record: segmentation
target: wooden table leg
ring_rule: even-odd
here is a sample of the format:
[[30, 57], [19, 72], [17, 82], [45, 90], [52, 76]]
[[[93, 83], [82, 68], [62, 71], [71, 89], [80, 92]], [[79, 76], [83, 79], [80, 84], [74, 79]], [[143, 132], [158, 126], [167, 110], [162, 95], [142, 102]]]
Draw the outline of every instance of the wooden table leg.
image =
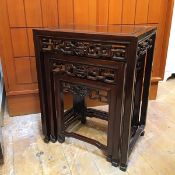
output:
[[64, 133], [64, 104], [63, 99], [64, 101], [62, 85], [58, 78], [59, 74], [56, 72], [53, 73], [54, 80], [54, 84], [55, 100], [55, 107], [56, 111], [57, 125], [57, 138], [60, 143], [63, 143], [65, 141], [65, 137], [63, 131]]
[[47, 110], [48, 114], [48, 116], [47, 116], [49, 121], [50, 127], [50, 141], [54, 142], [53, 143], [57, 141], [57, 138], [56, 127], [57, 129], [56, 122], [55, 103], [54, 105], [55, 101], [55, 99], [53, 98], [55, 98], [53, 86], [53, 78], [52, 65], [50, 64], [48, 59], [45, 59], [45, 74], [46, 80], [45, 84], [46, 88], [46, 92], [44, 93], [46, 93], [48, 109], [47, 108], [48, 112]]
[[86, 112], [85, 97], [83, 96], [79, 96], [81, 95], [74, 94], [73, 97], [73, 105], [74, 113], [76, 113], [80, 114], [81, 118], [81, 123], [84, 124], [86, 123]]
[[147, 113], [148, 103], [149, 93], [151, 78], [152, 69], [152, 65], [154, 53], [155, 42], [156, 34], [154, 34], [152, 38], [153, 42], [152, 48], [150, 49], [148, 49], [147, 55], [147, 59], [146, 63], [145, 72], [144, 83], [143, 88], [142, 101], [141, 112], [140, 125], [144, 125], [145, 127], [146, 123]]
[[122, 128], [121, 143], [120, 150], [121, 154], [120, 161], [120, 168], [122, 171], [126, 171], [127, 170], [129, 154], [130, 133], [131, 131], [131, 120], [133, 113], [134, 89], [135, 76], [136, 62], [136, 58], [137, 46], [134, 44], [128, 48], [129, 50], [128, 56], [129, 56], [127, 63], [125, 83], [124, 90], [124, 95], [123, 99], [124, 111], [122, 119]]
[[134, 110], [132, 118], [132, 127], [138, 128], [136, 127], [138, 127], [140, 123], [139, 124], [140, 120], [140, 114], [141, 104], [142, 96], [143, 84], [143, 80], [145, 68], [145, 64], [146, 54], [143, 54], [145, 55], [141, 55], [138, 59], [138, 62], [136, 68], [136, 80], [135, 87], [134, 104]]
[[110, 162], [112, 162], [112, 159], [113, 155], [112, 157], [113, 147], [113, 131], [115, 116], [116, 100], [117, 99], [113, 97], [115, 97], [115, 90], [111, 90], [113, 91], [110, 91], [110, 96], [109, 107], [109, 111], [108, 126], [107, 141], [107, 160]]
[[123, 110], [123, 106], [124, 90], [124, 81], [123, 77], [125, 76], [125, 65], [118, 70], [120, 72], [118, 72], [120, 76], [118, 76], [117, 81], [117, 85], [113, 90], [113, 94], [112, 92], [111, 99], [112, 103], [114, 103], [114, 107], [112, 113], [113, 120], [111, 121], [113, 122], [111, 128], [112, 126], [113, 133], [112, 146], [113, 144], [112, 153], [112, 165], [114, 166], [118, 166], [120, 162], [120, 147], [122, 123]]

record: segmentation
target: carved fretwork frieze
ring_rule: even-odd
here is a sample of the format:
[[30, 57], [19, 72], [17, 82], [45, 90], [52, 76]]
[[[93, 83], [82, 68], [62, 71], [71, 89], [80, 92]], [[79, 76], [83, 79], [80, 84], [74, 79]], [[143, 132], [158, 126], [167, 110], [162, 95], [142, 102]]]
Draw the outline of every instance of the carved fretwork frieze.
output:
[[79, 64], [67, 63], [60, 62], [58, 63], [54, 63], [52, 69], [57, 71], [60, 72], [64, 72], [68, 75], [75, 77], [87, 79], [91, 80], [104, 82], [107, 83], [116, 83], [116, 74], [117, 76], [116, 70], [108, 68], [97, 67], [93, 66]]
[[41, 38], [41, 49], [44, 51], [49, 51], [56, 52], [67, 55], [83, 56], [87, 57], [100, 58], [106, 58], [114, 60], [125, 61], [126, 59], [126, 46], [123, 44], [104, 43], [92, 41], [84, 41], [69, 39], [56, 39], [50, 38], [44, 37], [46, 38]]
[[152, 48], [153, 44], [153, 40], [150, 36], [150, 38], [148, 38], [138, 43], [138, 47], [137, 56], [139, 57], [145, 55], [148, 49]]
[[62, 84], [63, 90], [65, 93], [69, 92], [76, 95], [83, 96], [83, 97], [87, 96], [91, 99], [101, 101], [99, 102], [107, 103], [109, 102], [109, 98], [108, 91], [97, 89], [93, 89], [93, 88], [81, 85], [75, 84], [64, 82]]
[[143, 69], [144, 69], [144, 65], [146, 57], [146, 55], [149, 48], [150, 50], [153, 46], [153, 41], [152, 37], [148, 37], [150, 38], [147, 38], [144, 40], [138, 43], [137, 59], [136, 69], [138, 73], [140, 71]]

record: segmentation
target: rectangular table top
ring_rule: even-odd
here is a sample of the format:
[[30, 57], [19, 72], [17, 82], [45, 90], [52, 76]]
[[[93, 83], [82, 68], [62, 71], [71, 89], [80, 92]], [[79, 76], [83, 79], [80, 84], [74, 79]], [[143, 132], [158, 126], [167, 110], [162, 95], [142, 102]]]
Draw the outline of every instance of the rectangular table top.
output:
[[129, 36], [138, 37], [146, 33], [149, 33], [155, 30], [156, 30], [156, 28], [155, 26], [129, 25], [91, 25], [77, 25], [73, 24], [75, 25], [69, 25], [61, 26], [57, 28], [48, 28], [36, 29], [39, 30], [41, 35], [42, 32], [40, 31], [46, 32], [59, 32], [70, 33], [89, 34], [105, 35], [122, 36]]

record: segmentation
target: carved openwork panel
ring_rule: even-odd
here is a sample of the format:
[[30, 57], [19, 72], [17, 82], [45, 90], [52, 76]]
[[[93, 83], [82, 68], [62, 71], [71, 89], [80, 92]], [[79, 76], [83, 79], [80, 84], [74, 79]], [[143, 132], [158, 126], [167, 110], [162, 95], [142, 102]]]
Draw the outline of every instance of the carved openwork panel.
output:
[[89, 41], [85, 41], [69, 39], [62, 39], [50, 38], [44, 37], [46, 38], [41, 38], [41, 47], [42, 51], [50, 51], [59, 53], [67, 55], [71, 55], [88, 57], [99, 58], [105, 58], [109, 59], [122, 61], [126, 61], [126, 45], [122, 44], [115, 44], [101, 42]]
[[112, 69], [108, 68], [91, 66], [87, 65], [77, 64], [70, 63], [58, 62], [53, 64], [53, 69], [57, 71], [64, 72], [68, 75], [75, 77], [77, 77], [91, 80], [104, 82], [107, 83], [116, 83], [117, 70]]
[[146, 38], [146, 39], [141, 41], [141, 42], [138, 43], [138, 47], [137, 50], [138, 48], [137, 55], [139, 57], [146, 54], [147, 50], [153, 47], [153, 41], [152, 37], [148, 37], [150, 38]]
[[153, 40], [151, 36], [150, 37], [145, 39], [138, 43], [137, 58], [137, 62], [136, 66], [137, 72], [142, 71], [140, 70], [144, 69], [144, 65], [148, 49], [151, 49], [153, 46]]
[[95, 100], [99, 100], [100, 102], [107, 103], [109, 102], [109, 96], [108, 91], [97, 89], [96, 89], [89, 87], [81, 85], [75, 84], [64, 82], [62, 84], [63, 90], [66, 94], [66, 92], [71, 92], [73, 94], [85, 97], [86, 96], [87, 96], [91, 99]]

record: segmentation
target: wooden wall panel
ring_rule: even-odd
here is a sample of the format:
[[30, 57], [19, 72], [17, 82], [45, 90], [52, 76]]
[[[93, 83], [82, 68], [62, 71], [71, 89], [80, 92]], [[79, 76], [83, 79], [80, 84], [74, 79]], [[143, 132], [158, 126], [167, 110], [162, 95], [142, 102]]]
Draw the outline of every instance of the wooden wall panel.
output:
[[29, 50], [28, 43], [27, 32], [25, 28], [15, 28], [11, 29], [11, 35], [13, 50], [13, 56], [16, 57], [20, 57], [29, 56]]
[[25, 13], [24, 7], [23, 0], [7, 0], [8, 12], [9, 18], [9, 22], [11, 27], [24, 27], [26, 26]]
[[12, 53], [12, 47], [10, 31], [8, 17], [7, 5], [6, 0], [1, 0], [0, 3], [0, 23], [0, 41], [1, 49], [2, 49], [0, 53], [2, 66], [3, 67], [3, 71], [5, 83], [6, 92], [8, 92], [12, 90], [14, 88], [15, 84], [15, 74], [14, 65], [12, 61], [13, 56]]
[[29, 48], [29, 56], [35, 56], [34, 46], [33, 37], [33, 30], [32, 32], [33, 28], [27, 28], [28, 44]]
[[135, 19], [136, 5], [136, 0], [123, 0], [123, 5], [122, 24], [134, 24]]
[[42, 6], [42, 10], [43, 22], [43, 27], [58, 27], [58, 6], [57, 2], [58, 4], [57, 0], [42, 0], [41, 2]]
[[147, 24], [148, 15], [149, 3], [150, 0], [137, 0], [136, 7], [135, 23], [136, 24]]
[[74, 0], [74, 23], [80, 25], [78, 24], [83, 25], [87, 25], [89, 22], [89, 2], [88, 0], [84, 1], [80, 0]]
[[35, 57], [31, 57], [30, 59], [31, 63], [31, 69], [32, 79], [33, 83], [37, 83], [37, 78], [36, 65], [36, 58]]
[[161, 8], [162, 0], [150, 0], [149, 5], [148, 19], [148, 23], [159, 23], [161, 10], [162, 10]]
[[74, 23], [73, 6], [73, 0], [58, 0], [58, 5], [59, 25], [62, 26], [70, 24], [73, 24]]
[[100, 25], [106, 25], [108, 24], [109, 10], [109, 0], [97, 0], [97, 24]]
[[31, 75], [30, 62], [30, 58], [26, 58], [28, 57], [24, 58], [16, 58], [15, 61], [16, 77], [17, 83], [21, 84], [28, 83], [33, 83], [32, 77]]
[[88, 21], [89, 25], [96, 25], [97, 23], [97, 0], [89, 0], [89, 23]]
[[165, 7], [162, 7], [164, 6], [166, 6], [166, 15], [163, 13], [163, 17], [161, 21], [162, 24], [163, 22], [164, 21], [165, 21], [164, 25], [162, 25], [162, 29], [164, 29], [163, 44], [162, 46], [161, 59], [159, 70], [160, 71], [159, 74], [160, 77], [164, 77], [166, 61], [167, 56], [167, 52], [169, 44], [170, 31], [172, 22], [172, 17], [175, 6], [174, 8], [174, 0], [169, 0], [167, 4], [167, 1], [165, 0], [164, 1], [161, 8], [165, 9]]
[[110, 0], [109, 3], [109, 22], [107, 23], [112, 24], [121, 24], [122, 18], [122, 8], [123, 0], [116, 0], [118, 1], [114, 0]]
[[24, 0], [25, 4], [25, 8], [26, 16], [27, 27], [42, 27], [42, 20], [41, 5], [40, 0]]
[[[165, 67], [163, 69], [162, 69], [161, 65], [163, 61], [163, 58], [162, 53], [164, 49], [164, 37], [166, 25], [166, 20], [167, 20], [166, 16], [168, 8], [166, 7], [168, 7], [167, 2], [167, 0], [161, 0], [160, 10], [161, 9], [162, 9], [160, 14], [159, 17], [159, 23], [157, 24], [156, 25], [158, 29], [157, 32], [156, 43], [155, 54], [153, 68], [153, 76], [158, 77], [164, 78], [163, 77], [162, 72], [164, 72]], [[165, 66], [165, 62], [164, 61], [164, 66]]]

